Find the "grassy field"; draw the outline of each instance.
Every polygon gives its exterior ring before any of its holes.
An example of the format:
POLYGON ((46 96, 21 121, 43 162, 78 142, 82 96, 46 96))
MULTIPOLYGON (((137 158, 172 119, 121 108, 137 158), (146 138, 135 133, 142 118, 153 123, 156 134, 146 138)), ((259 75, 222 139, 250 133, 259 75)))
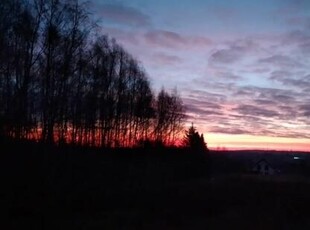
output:
POLYGON ((215 176, 207 170, 208 164, 203 157, 176 150, 163 149, 141 153, 136 150, 120 150, 108 151, 89 149, 83 149, 68 147, 59 148, 33 144, 1 144, 1 168, 2 181, 1 198, 1 205, 6 211, 5 218, 9 227, 17 229, 28 227, 32 229, 310 229, 310 184, 303 180, 278 180, 270 178, 227 173, 220 176, 215 176))

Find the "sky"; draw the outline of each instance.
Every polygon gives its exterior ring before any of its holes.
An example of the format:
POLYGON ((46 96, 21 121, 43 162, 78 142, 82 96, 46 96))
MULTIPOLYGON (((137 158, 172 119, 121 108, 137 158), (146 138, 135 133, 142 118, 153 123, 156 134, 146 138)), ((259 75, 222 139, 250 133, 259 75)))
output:
POLYGON ((199 132, 203 133, 209 148, 246 149, 258 149, 295 150, 310 151, 310 0, 161 0, 90 0, 93 14, 101 28, 101 32, 115 38, 130 53, 139 61, 147 74, 156 93, 163 87, 167 90, 177 89, 185 105, 188 117, 186 127, 193 122, 199 132))

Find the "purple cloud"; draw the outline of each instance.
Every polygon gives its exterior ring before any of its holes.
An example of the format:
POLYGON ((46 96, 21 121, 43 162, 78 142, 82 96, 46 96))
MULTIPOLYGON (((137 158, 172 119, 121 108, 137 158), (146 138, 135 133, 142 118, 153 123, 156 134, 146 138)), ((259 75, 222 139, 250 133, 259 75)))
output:
POLYGON ((301 44, 299 46, 301 53, 306 54, 304 55, 309 55, 310 53, 310 38, 309 41, 301 44))
POLYGON ((252 52, 255 52, 259 50, 259 44, 255 43, 253 39, 239 39, 241 40, 236 40, 230 43, 228 48, 216 50, 209 58, 209 62, 213 63, 224 64, 234 64, 242 59, 248 54, 252 52))
POLYGON ((106 20, 110 21, 114 23, 125 25, 140 27, 150 26, 151 24, 151 20, 149 16, 138 10, 132 7, 128 6, 107 4, 102 4, 104 5, 98 5, 98 9, 100 16, 102 16, 104 20, 106 20))
POLYGON ((259 63, 268 64, 273 65, 271 66, 276 66, 280 68, 290 68, 303 67, 303 64, 298 61, 293 59, 293 58, 287 56, 281 55, 274 55, 267 58, 265 58, 259 59, 259 63))
POLYGON ((183 97, 183 102, 186 108, 187 113, 190 117, 192 115, 190 114, 195 114, 201 119, 207 119, 208 121, 213 120, 218 122, 220 120, 225 116, 222 105, 216 101, 215 100, 211 100, 210 97, 214 97, 214 95, 206 94, 205 96, 205 93, 201 91, 197 91, 187 96, 183 97))
POLYGON ((306 95, 305 94, 286 89, 271 88, 257 87, 251 86, 248 86, 244 87, 239 87, 233 95, 240 98, 241 99, 252 99, 250 100, 257 99, 263 99, 267 100, 274 101, 278 104, 282 103, 283 104, 291 103, 295 102, 295 98, 302 98, 306 95))
POLYGON ((200 47, 209 46, 213 44, 212 40, 208 38, 199 36, 195 37, 196 36, 188 38, 189 42, 190 40, 191 45, 197 46, 200 47))
POLYGON ((253 132, 245 129, 244 129, 232 127, 223 127, 213 126, 208 128, 208 132, 217 133, 234 134, 249 134, 253 132))
POLYGON ((255 68, 248 71, 249 72, 261 74, 264 73, 267 73, 271 70, 268 68, 255 68))
POLYGON ((187 98, 187 97, 183 99, 184 103, 188 106, 186 107, 189 108, 192 106, 198 107, 206 109, 221 110, 222 108, 222 106, 220 104, 206 101, 202 100, 201 100, 198 98, 187 98))
POLYGON ((209 59, 209 60, 211 63, 230 64, 234 63, 241 59, 241 57, 243 50, 237 47, 234 47, 234 48, 218 50, 211 55, 209 59))
POLYGON ((293 75, 293 73, 288 71, 281 70, 277 70, 272 72, 271 71, 270 78, 272 80, 279 80, 283 78, 286 78, 293 75))
POLYGON ((307 32, 303 30, 295 30, 287 33, 282 36, 282 41, 283 45, 288 45, 301 44, 305 43, 310 42, 310 34, 307 32))
POLYGON ((145 40, 149 43, 153 45, 155 44, 156 45, 167 47, 175 47, 186 44, 188 42, 179 34, 174 32, 162 30, 156 30, 154 31, 150 31, 145 34, 145 40))
POLYGON ((276 117, 280 114, 278 112, 273 110, 262 108, 258 106, 253 105, 241 104, 243 105, 239 105, 237 108, 233 109, 235 111, 239 113, 239 114, 246 115, 250 115, 260 117, 260 116, 265 117, 276 117))
POLYGON ((206 37, 196 36, 185 36, 175 32, 164 30, 152 30, 145 33, 144 38, 147 44, 154 46, 157 46, 165 48, 181 48, 179 47, 188 48, 193 48, 200 47, 198 48, 209 46, 212 44, 212 40, 206 37))
POLYGON ((161 65, 174 65, 182 63, 183 60, 179 57, 174 55, 171 55, 163 53, 157 53, 153 55, 152 60, 153 60, 157 63, 161 65))
POLYGON ((310 117, 310 101, 308 104, 304 104, 299 107, 299 108, 301 111, 303 116, 310 117))
POLYGON ((293 74, 289 72, 285 71, 275 71, 271 73, 270 79, 273 80, 277 81, 281 83, 286 86, 291 86, 296 87, 302 89, 309 89, 310 87, 310 74, 307 75, 303 77, 297 77, 293 74))
POLYGON ((253 100, 256 104, 264 106, 273 106, 277 104, 275 101, 273 101, 265 99, 255 99, 253 100))
POLYGON ((220 116, 224 114, 220 112, 215 110, 206 109, 198 107, 194 105, 187 105, 187 112, 189 113, 193 113, 199 115, 201 117, 206 117, 214 115, 218 115, 220 116))
MULTIPOLYGON (((224 93, 214 93, 203 90, 199 90, 189 89, 186 97, 185 95, 184 98, 190 98, 194 99, 198 101, 210 102, 215 103, 218 105, 226 101, 227 97, 224 93)), ((209 105, 210 107, 210 104, 209 105)))
POLYGON ((216 73, 216 77, 222 80, 231 80, 236 81, 241 80, 244 78, 238 75, 236 75, 230 72, 226 72, 220 71, 216 73))
MULTIPOLYGON (((196 121, 197 119, 207 121, 202 125, 206 126, 206 132, 230 134, 248 134, 264 136, 289 137, 294 138, 305 138, 310 136, 306 134, 301 130, 290 128, 309 122, 310 108, 307 104, 301 104, 301 100, 305 100, 308 94, 298 92, 288 89, 267 88, 250 86, 242 87, 235 85, 230 90, 236 93, 231 101, 229 97, 224 101, 214 100, 214 95, 221 95, 213 93, 201 90, 196 90, 182 100, 188 106, 189 118, 196 121), (303 121, 299 119, 303 117, 303 121), (228 107, 224 105, 229 105, 228 107)), ((282 74, 290 75, 292 73, 283 71, 282 74)), ((222 97, 226 96, 228 91, 224 91, 222 97)))

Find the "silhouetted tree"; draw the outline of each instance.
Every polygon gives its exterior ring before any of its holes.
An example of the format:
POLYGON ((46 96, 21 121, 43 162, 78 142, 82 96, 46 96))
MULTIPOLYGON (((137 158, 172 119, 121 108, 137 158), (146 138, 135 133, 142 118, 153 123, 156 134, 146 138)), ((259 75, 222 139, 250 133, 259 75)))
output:
POLYGON ((170 144, 176 140, 183 127, 184 113, 184 107, 181 100, 176 91, 169 93, 163 90, 155 97, 146 74, 140 64, 120 45, 114 40, 105 35, 95 34, 94 25, 89 18, 87 5, 76 0, 3 0, 0 3, 0 134, 18 138, 34 139, 52 143, 71 143, 75 144, 110 147, 133 146, 140 140, 147 140, 170 144))
POLYGON ((203 151, 208 151, 207 146, 207 144, 205 143, 203 134, 200 135, 198 131, 197 131, 192 122, 192 124, 186 132, 185 130, 185 135, 183 141, 184 146, 190 148, 194 150, 203 151))
POLYGON ((155 124, 154 128, 155 140, 161 141, 166 144, 173 144, 178 136, 178 135, 183 128, 183 122, 185 117, 184 108, 182 101, 177 94, 176 89, 171 95, 163 89, 159 93, 155 105, 155 109, 156 113, 155 124))

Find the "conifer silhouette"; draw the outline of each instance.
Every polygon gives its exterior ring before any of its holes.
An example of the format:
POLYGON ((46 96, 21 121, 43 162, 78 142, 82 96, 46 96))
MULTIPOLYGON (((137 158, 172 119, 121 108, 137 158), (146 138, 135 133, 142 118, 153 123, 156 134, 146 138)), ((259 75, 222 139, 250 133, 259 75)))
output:
POLYGON ((199 133, 194 126, 192 122, 191 128, 190 126, 189 129, 185 131, 185 135, 183 141, 184 146, 190 148, 194 150, 207 151, 207 144, 205 143, 203 134, 200 135, 199 133))

